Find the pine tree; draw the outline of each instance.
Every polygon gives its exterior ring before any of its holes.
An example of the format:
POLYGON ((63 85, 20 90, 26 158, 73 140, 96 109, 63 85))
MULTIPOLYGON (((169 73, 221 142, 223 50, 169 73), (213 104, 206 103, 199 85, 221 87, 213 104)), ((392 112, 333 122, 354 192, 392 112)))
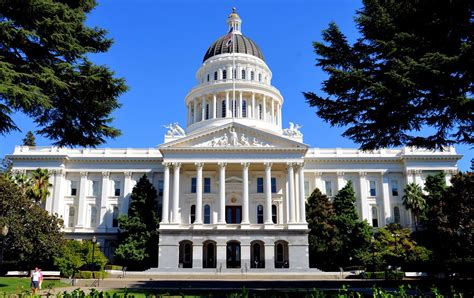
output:
POLYGON ((152 267, 157 266, 158 262, 158 238, 159 219, 157 215, 157 192, 146 176, 147 175, 143 175, 134 187, 131 195, 129 208, 127 216, 123 215, 119 217, 119 226, 121 233, 120 243, 115 252, 115 257, 117 261, 126 265, 131 269, 141 270, 152 267))
POLYGON ((431 148, 438 148, 455 143, 474 144, 474 138, 472 126, 474 107, 473 95, 474 59, 474 43, 473 24, 474 2, 466 0, 415 1, 411 0, 363 0, 363 6, 357 13, 355 21, 361 36, 351 45, 335 23, 331 23, 322 34, 323 41, 313 43, 314 50, 318 57, 316 65, 328 74, 329 78, 323 82, 321 92, 317 93, 308 92, 304 94, 310 106, 317 108, 317 115, 332 125, 348 127, 342 135, 361 145, 362 149, 369 150, 378 148, 404 145, 431 148), (432 128, 419 134, 424 127, 432 128))
POLYGON ((336 261, 333 257, 333 251, 335 248, 334 238, 336 234, 336 228, 334 224, 334 208, 326 195, 322 194, 320 190, 317 187, 309 197, 308 197, 306 205, 306 217, 310 231, 309 236, 309 259, 310 267, 325 270, 330 270, 336 267, 335 265, 336 261))
POLYGON ((36 140, 34 135, 32 131, 28 131, 25 137, 22 141, 23 141, 23 146, 30 146, 32 147, 36 146, 36 140))
POLYGON ((365 260, 371 243, 372 229, 366 222, 359 219, 355 205, 356 201, 355 193, 352 186, 352 182, 350 180, 337 194, 334 198, 333 203, 335 214, 334 222, 337 229, 337 233, 336 237, 339 244, 336 251, 334 251, 335 257, 338 261, 340 267, 344 267, 355 264, 362 264, 363 260, 365 260))
POLYGON ((0 135, 19 129, 11 117, 17 110, 32 118, 40 129, 38 133, 54 141, 55 146, 96 146, 105 142, 105 138, 116 138, 121 132, 110 125, 112 112, 121 106, 116 99, 127 90, 123 79, 115 78, 114 73, 105 66, 93 64, 89 59, 91 53, 106 53, 112 44, 112 40, 106 37, 106 30, 96 27, 87 27, 86 17, 96 5, 96 0, 81 1, 77 0, 38 0, 22 1, 6 0, 0 2, 0 45, 0 113, 0 135))

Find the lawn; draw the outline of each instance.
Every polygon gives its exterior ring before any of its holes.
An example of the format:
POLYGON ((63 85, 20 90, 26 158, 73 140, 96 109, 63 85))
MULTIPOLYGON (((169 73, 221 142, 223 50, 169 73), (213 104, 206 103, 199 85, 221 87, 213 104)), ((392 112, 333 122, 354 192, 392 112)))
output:
MULTIPOLYGON (((7 294, 16 294, 28 291, 31 291, 30 284, 30 277, 0 277, 0 295, 7 294)), ((42 286, 43 289, 47 289, 50 287, 54 288, 67 286, 68 285, 63 283, 59 280, 44 280, 42 286)))

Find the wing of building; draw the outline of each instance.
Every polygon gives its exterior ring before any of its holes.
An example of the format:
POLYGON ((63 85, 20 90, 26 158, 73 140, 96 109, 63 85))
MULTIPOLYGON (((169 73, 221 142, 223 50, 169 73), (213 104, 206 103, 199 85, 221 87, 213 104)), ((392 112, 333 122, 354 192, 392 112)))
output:
POLYGON ((14 163, 13 171, 28 173, 39 167, 50 169, 53 188, 45 204, 47 210, 62 217, 65 223, 64 232, 71 239, 90 239, 95 235, 107 255, 111 256, 115 247, 118 228, 117 215, 127 214, 130 195, 136 181, 145 174, 159 191, 159 203, 161 215, 159 251, 159 262, 149 266, 169 271, 216 269, 224 271, 236 268, 295 271, 308 269, 308 228, 305 216, 305 199, 315 187, 331 197, 349 181, 353 182, 358 197, 357 206, 360 217, 367 220, 373 227, 381 227, 393 222, 409 227, 413 223, 410 214, 402 205, 403 189, 407 183, 416 182, 422 185, 426 176, 441 171, 447 172, 447 180, 457 169, 456 163, 461 157, 451 148, 441 153, 410 148, 381 150, 366 152, 355 149, 329 149, 311 148, 303 142, 303 136, 298 125, 290 122, 289 128, 282 129, 282 109, 284 101, 279 91, 271 85, 272 74, 259 47, 250 39, 241 33, 241 19, 234 11, 229 16, 227 33, 215 41, 206 52, 201 66, 197 73, 198 84, 186 95, 187 123, 185 130, 175 123, 169 125, 162 146, 146 149, 71 149, 52 147, 16 147, 14 153, 8 156, 14 163))

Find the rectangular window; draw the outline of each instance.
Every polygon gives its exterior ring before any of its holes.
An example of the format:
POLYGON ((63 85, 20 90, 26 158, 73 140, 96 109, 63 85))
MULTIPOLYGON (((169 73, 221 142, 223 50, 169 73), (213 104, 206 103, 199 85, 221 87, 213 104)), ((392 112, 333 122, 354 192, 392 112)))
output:
POLYGON ((205 177, 204 180, 204 193, 211 193, 211 178, 207 177, 205 177))
POLYGON ((163 196, 163 191, 164 181, 162 180, 158 180, 158 196, 161 197, 163 196))
POLYGON ((304 186, 305 198, 309 197, 310 193, 308 192, 310 192, 309 187, 309 181, 304 181, 304 186))
POLYGON ((119 208, 117 206, 113 206, 112 219, 112 227, 118 227, 119 208))
POLYGON ((70 181, 70 196, 76 196, 77 194, 77 190, 78 182, 76 181, 70 181))
POLYGON ((70 227, 70 228, 74 227, 75 219, 75 208, 73 206, 69 206, 68 215, 68 227, 70 227))
POLYGON ((392 180, 391 182, 392 196, 397 196, 399 195, 398 188, 398 181, 396 180, 392 180))
POLYGON ((370 196, 374 197, 375 195, 376 197, 376 181, 372 180, 370 180, 369 183, 369 192, 370 196))
POLYGON ((94 181, 96 180, 92 181, 91 182, 91 196, 98 197, 99 195, 99 181, 94 181))
POLYGON ((264 191, 264 181, 262 177, 258 177, 257 180, 257 193, 263 193, 264 191))
POLYGON ((277 178, 273 177, 271 179, 271 191, 272 193, 276 193, 277 191, 276 183, 276 179, 277 178))
POLYGON ((95 205, 91 205, 90 208, 90 227, 96 227, 97 225, 97 209, 95 205))
POLYGON ((197 182, 196 177, 192 177, 191 180, 191 193, 196 193, 196 188, 197 182))
POLYGON ((120 196, 121 194, 121 181, 117 180, 114 180, 114 196, 120 196))
POLYGON ((227 78, 227 71, 225 70, 223 70, 223 80, 226 80, 227 78))
POLYGON ((325 192, 327 196, 332 197, 333 195, 332 188, 332 184, 330 180, 326 180, 324 181, 325 187, 325 192))
POLYGON ((215 72, 214 73, 214 81, 217 81, 218 77, 218 75, 217 71, 215 72))

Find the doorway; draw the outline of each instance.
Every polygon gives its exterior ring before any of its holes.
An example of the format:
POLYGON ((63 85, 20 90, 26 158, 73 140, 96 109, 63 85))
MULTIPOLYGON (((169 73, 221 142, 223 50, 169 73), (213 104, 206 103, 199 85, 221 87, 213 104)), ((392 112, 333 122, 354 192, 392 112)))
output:
POLYGON ((241 264, 240 243, 236 241, 231 241, 227 243, 227 262, 226 267, 229 268, 240 268, 241 264))

